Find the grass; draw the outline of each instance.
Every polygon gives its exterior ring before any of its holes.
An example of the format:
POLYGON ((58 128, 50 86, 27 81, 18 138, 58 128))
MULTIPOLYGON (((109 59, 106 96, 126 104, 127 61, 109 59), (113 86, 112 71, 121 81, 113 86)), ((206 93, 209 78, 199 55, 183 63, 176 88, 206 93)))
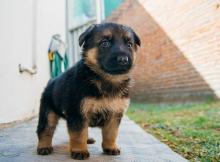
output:
POLYGON ((198 103, 176 104, 152 104, 136 103, 132 103, 128 110, 127 115, 147 131, 155 136, 163 142, 167 144, 176 152, 180 154, 190 161, 213 162, 220 161, 220 102, 208 102, 204 103, 198 103))

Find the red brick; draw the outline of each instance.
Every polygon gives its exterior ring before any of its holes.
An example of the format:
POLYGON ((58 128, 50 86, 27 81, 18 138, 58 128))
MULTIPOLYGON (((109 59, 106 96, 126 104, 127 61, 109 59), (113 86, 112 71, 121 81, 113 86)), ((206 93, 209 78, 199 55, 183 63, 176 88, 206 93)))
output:
POLYGON ((209 1, 187 0, 183 1, 167 0, 160 0, 156 1, 152 0, 143 1, 141 5, 138 0, 125 0, 123 4, 116 10, 113 13, 107 20, 128 25, 134 29, 140 37, 142 42, 142 46, 139 50, 137 64, 133 72, 133 76, 135 80, 135 85, 132 92, 132 99, 144 101, 154 101, 158 102, 165 101, 185 101, 204 100, 208 97, 220 98, 220 22, 220 8, 215 6, 219 4, 218 0, 209 1))

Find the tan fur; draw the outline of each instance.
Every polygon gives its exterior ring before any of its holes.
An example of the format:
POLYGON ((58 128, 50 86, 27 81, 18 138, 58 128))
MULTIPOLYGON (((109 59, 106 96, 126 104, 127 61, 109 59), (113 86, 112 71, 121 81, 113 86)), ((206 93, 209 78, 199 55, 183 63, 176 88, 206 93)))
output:
POLYGON ((128 108, 130 101, 130 99, 126 98, 117 98, 119 97, 111 98, 106 98, 96 99, 91 97, 87 97, 82 101, 81 106, 81 110, 82 112, 87 118, 90 113, 94 113, 103 111, 107 110, 112 112, 115 113, 123 113, 128 108))
POLYGON ((52 139, 56 126, 58 122, 59 117, 53 112, 49 112, 47 119, 48 117, 48 124, 43 132, 41 133, 39 137, 38 148, 43 148, 52 147, 52 139))
POLYGON ((102 32, 102 36, 108 37, 112 37, 112 31, 110 29, 106 29, 102 32))
POLYGON ((133 51, 133 68, 136 63, 137 57, 137 56, 136 52, 133 51))
POLYGON ((97 65, 97 48, 96 47, 91 49, 87 52, 86 57, 86 61, 85 59, 86 63, 86 64, 91 65, 97 65))
POLYGON ((105 149, 116 149, 117 147, 116 143, 116 139, 118 134, 118 129, 119 125, 118 121, 117 116, 113 116, 108 124, 103 127, 102 130, 102 140, 103 138, 102 147, 105 149))
POLYGON ((77 132, 77 131, 68 130, 70 143, 70 152, 78 152, 87 151, 87 147, 88 131, 88 126, 84 126, 82 130, 77 132))

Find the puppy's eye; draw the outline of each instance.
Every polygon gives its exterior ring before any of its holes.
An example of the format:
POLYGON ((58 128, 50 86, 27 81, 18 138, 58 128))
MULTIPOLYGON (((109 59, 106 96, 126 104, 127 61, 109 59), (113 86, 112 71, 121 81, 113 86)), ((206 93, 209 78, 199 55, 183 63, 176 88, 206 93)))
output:
POLYGON ((103 40, 105 41, 102 41, 100 45, 102 46, 100 47, 107 48, 111 46, 111 43, 107 40, 103 40))
POLYGON ((130 42, 127 43, 128 48, 131 48, 132 47, 132 43, 130 42))

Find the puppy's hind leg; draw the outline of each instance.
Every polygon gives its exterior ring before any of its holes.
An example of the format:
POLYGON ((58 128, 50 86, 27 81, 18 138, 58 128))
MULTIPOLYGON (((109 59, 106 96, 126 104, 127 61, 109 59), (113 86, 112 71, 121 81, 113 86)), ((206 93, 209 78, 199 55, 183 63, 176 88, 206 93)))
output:
POLYGON ((46 155, 51 154, 53 150, 52 145, 52 139, 56 126, 58 122, 59 118, 51 109, 51 105, 48 103, 41 100, 41 104, 40 109, 39 118, 37 130, 38 138, 38 142, 37 153, 40 155, 46 155))

